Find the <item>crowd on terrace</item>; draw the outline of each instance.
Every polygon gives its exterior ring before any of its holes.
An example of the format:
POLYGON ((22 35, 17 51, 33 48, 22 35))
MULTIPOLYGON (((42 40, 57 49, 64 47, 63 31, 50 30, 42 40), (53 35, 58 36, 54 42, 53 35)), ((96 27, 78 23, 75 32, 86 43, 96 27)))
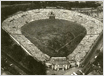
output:
POLYGON ((34 58, 36 58, 41 61, 45 61, 50 58, 48 55, 44 54, 33 44, 24 36, 22 35, 21 31, 21 27, 26 24, 32 21, 43 19, 47 19, 49 18, 48 14, 52 11, 55 15, 55 18, 58 19, 62 19, 70 21, 79 23, 80 24, 84 27, 86 28, 87 32, 87 34, 80 43, 72 54, 68 56, 68 57, 70 61, 70 57, 71 58, 79 62, 80 60, 81 62, 81 57, 83 58, 89 50, 91 46, 96 39, 99 35, 102 30, 102 26, 103 27, 101 22, 93 18, 86 15, 85 15, 72 11, 60 9, 35 9, 37 10, 32 10, 24 12, 21 13, 13 16, 5 20, 2 25, 3 25, 3 29, 6 31, 16 39, 19 43, 21 45, 25 48, 27 48, 24 50, 28 50, 33 57, 34 55, 34 58))

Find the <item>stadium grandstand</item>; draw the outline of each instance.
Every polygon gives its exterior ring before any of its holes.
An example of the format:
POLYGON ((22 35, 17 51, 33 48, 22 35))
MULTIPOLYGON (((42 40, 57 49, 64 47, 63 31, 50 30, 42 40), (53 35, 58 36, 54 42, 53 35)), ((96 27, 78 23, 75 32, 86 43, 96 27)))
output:
MULTIPOLYGON (((27 2, 17 1, 18 2, 12 1, 6 2, 2 1, 2 8, 1 6, 2 12, 2 41, 2 46, 4 46, 2 49, 2 53, 3 57, 1 58, 7 59, 6 61, 5 59, 7 65, 13 67, 10 73, 14 74, 34 75, 68 75, 73 75, 92 74, 85 68, 90 67, 95 66, 94 62, 95 62, 97 57, 98 57, 102 50, 102 44, 103 46, 102 39, 103 26, 102 19, 103 21, 102 14, 103 16, 102 9, 102 4, 98 2, 94 1, 90 2, 89 1, 83 2, 77 1, 71 2, 73 1, 64 1, 66 2, 58 1, 35 1, 37 2, 31 1, 27 2), (21 10, 15 10, 7 15, 6 14, 6 10, 7 12, 9 11, 5 9, 12 8, 9 10, 11 10, 15 9, 13 7, 17 9, 19 8, 21 10), (8 37, 11 40, 8 40, 8 45, 4 44, 6 43, 5 39, 8 37), (85 64, 86 60, 88 60, 88 64, 87 63, 85 64), (25 6, 21 9, 20 6, 25 6), (7 37, 5 36, 4 36, 6 33, 7 37), (88 5, 88 4, 92 4, 93 5, 88 5), (83 5, 83 8, 80 6, 83 5), (88 65, 91 62, 91 63, 88 67, 88 65), (12 71, 14 68, 15 70, 13 71, 12 71), (15 72, 17 70, 16 74, 15 72), (6 4, 7 6, 4 5, 6 4), (8 56, 7 58, 5 57, 8 56), (89 55, 89 60, 88 58, 89 55)), ((5 71, 4 67, 6 66, 4 65, 2 68, 3 71, 5 71)), ((102 74, 101 70, 99 74, 99 75, 102 74)), ((96 66, 98 65, 97 63, 96 66)))

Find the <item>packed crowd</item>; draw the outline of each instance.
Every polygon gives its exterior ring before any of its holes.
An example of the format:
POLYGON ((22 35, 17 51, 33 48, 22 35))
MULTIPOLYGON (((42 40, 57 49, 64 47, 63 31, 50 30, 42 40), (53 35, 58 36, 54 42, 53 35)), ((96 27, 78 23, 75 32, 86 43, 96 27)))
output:
POLYGON ((86 15, 78 13, 79 12, 72 11, 61 9, 35 9, 37 10, 32 10, 21 13, 8 18, 9 19, 7 19, 1 24, 3 25, 2 28, 6 31, 18 42, 21 47, 23 47, 24 50, 29 52, 34 58, 40 61, 44 61, 49 60, 50 57, 48 55, 44 54, 32 43, 24 36, 22 35, 21 31, 21 27, 28 23, 29 23, 36 20, 44 19, 48 19, 49 17, 49 13, 52 12, 55 14, 55 18, 57 19, 61 19, 70 21, 75 22, 82 25, 82 26, 86 28, 87 32, 86 36, 83 39, 79 44, 75 50, 68 56, 66 57, 70 59, 70 58, 74 59, 76 62, 80 62, 81 60, 86 54, 90 49, 94 42, 97 38, 103 29, 103 23, 98 20, 96 20, 96 19, 86 15))

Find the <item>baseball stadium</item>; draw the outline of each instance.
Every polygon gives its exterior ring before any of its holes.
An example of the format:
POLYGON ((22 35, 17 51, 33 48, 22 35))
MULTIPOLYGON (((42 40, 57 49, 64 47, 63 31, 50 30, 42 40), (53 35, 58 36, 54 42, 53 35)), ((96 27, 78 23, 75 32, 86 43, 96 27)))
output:
MULTIPOLYGON (((16 45, 23 50, 18 53, 17 57, 19 57, 19 53, 20 54, 24 52, 26 55, 23 54, 23 56, 28 56, 33 58, 31 59, 26 58, 28 59, 23 60, 24 58, 20 60, 19 65, 17 60, 18 67, 17 65, 14 67, 19 68, 16 70, 22 70, 24 75, 24 71, 26 74, 39 74, 38 72, 32 73, 39 67, 42 67, 46 69, 39 68, 41 69, 38 70, 44 70, 46 75, 85 75, 89 74, 89 71, 94 64, 98 56, 103 50, 103 25, 102 21, 90 16, 76 11, 65 9, 60 8, 56 8, 50 7, 52 8, 46 7, 48 8, 33 9, 20 12, 14 14, 5 19, 2 23, 2 28, 8 35, 12 41, 13 43, 13 48, 15 44, 16 45), (31 65, 38 65, 35 67, 25 67, 25 66, 33 64, 31 65), (28 64, 28 62, 25 65, 25 61, 32 61, 28 64), (27 68, 36 68, 34 69, 31 70, 27 68), (23 67, 24 68, 19 67, 21 64, 23 67)), ((20 51, 15 49, 16 47, 11 51, 20 51)), ((11 62, 14 60, 16 63, 16 59, 14 59, 9 62, 11 62)), ((8 54, 8 57, 9 55, 12 59, 12 56, 8 54)), ((8 52, 4 51, 3 54, 8 52)), ((15 65, 15 63, 12 63, 12 65, 15 65)), ((13 52, 12 55, 14 54, 13 52)))

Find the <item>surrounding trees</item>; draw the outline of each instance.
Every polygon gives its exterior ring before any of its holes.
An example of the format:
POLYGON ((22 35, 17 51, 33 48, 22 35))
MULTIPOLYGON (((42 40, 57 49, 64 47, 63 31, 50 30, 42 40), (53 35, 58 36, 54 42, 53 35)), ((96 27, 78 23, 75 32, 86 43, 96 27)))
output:
POLYGON ((73 7, 79 7, 77 8, 82 7, 94 7, 95 8, 99 6, 101 4, 99 2, 95 1, 84 1, 86 2, 80 1, 82 2, 78 1, 1 1, 1 5, 9 5, 18 4, 22 4, 31 3, 31 4, 36 6, 39 7, 41 6, 42 8, 45 4, 45 6, 53 6, 53 7, 57 6, 66 7, 64 8, 73 7))

